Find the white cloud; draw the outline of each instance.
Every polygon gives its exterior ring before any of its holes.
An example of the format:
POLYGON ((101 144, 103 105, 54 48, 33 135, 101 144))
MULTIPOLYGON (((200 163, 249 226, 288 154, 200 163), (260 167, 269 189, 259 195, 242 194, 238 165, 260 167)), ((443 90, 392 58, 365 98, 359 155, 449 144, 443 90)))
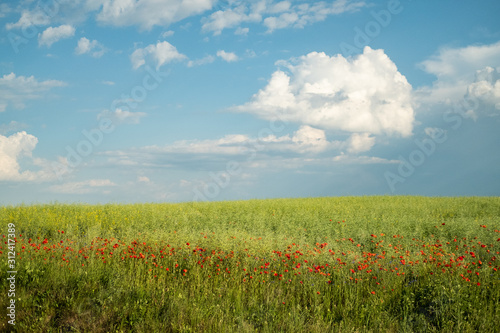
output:
POLYGON ((10 104, 17 109, 23 109, 25 106, 25 101, 42 98, 44 93, 55 87, 61 87, 66 85, 66 83, 55 80, 39 81, 32 76, 28 77, 22 76, 17 76, 13 73, 9 73, 0 78, 0 113, 6 110, 8 105, 10 104))
MULTIPOLYGON (((156 26, 167 27, 186 18, 202 14, 213 8, 217 0, 81 0, 58 2, 57 12, 45 12, 40 5, 31 10, 24 10, 17 22, 6 24, 7 30, 25 28, 31 26, 45 26, 55 22, 66 24, 76 25, 83 22, 88 18, 90 13, 95 13, 95 20, 99 23, 118 27, 131 26, 138 26, 144 30, 150 30, 156 26)), ((323 20, 330 15, 337 15, 342 13, 355 11, 366 5, 363 1, 347 0, 337 0, 330 2, 322 1, 310 3, 306 2, 263 0, 257 1, 228 1, 226 9, 213 12, 207 17, 202 19, 202 30, 217 35, 227 28, 239 28, 242 23, 264 24, 269 32, 275 29, 291 27, 301 28, 309 24, 323 20)), ((248 34, 248 28, 240 28, 236 34, 248 34)), ((3 5, 1 13, 10 10, 7 6, 3 5)), ((171 31, 166 31, 166 35, 170 35, 171 31)), ((162 38, 168 37, 162 34, 162 38)))
POLYGON ((447 131, 443 129, 439 128, 432 127, 428 127, 424 129, 424 133, 428 136, 432 138, 441 136, 446 135, 447 131))
POLYGON ((156 64, 157 69, 163 65, 172 61, 177 60, 183 60, 188 58, 184 55, 179 53, 175 47, 166 41, 158 42, 156 45, 152 44, 149 45, 145 48, 139 48, 134 51, 130 57, 134 70, 146 64, 147 58, 151 58, 156 64))
POLYGON ((412 104, 412 87, 383 50, 374 50, 366 46, 362 55, 352 58, 344 58, 341 54, 331 57, 323 53, 313 52, 288 62, 281 61, 277 64, 287 67, 290 75, 281 70, 274 72, 267 86, 254 95, 251 101, 241 106, 233 108, 234 111, 253 113, 264 119, 278 119, 317 127, 328 130, 338 130, 348 132, 354 132, 408 136, 412 134, 414 115, 412 104))
POLYGON ((163 160, 160 164, 164 167, 172 163, 176 163, 180 161, 221 157, 244 158, 257 153, 274 155, 278 153, 289 154, 317 154, 331 150, 340 150, 346 147, 346 143, 338 141, 328 141, 324 131, 305 125, 290 135, 277 136, 273 134, 258 138, 253 138, 247 135, 237 134, 226 135, 218 139, 196 140, 180 140, 168 145, 160 146, 155 145, 124 151, 106 152, 102 154, 110 157, 110 162, 122 165, 135 166, 153 166, 158 165, 157 159, 163 160), (167 157, 167 161, 162 159, 167 157))
POLYGON ((300 152, 318 152, 326 150, 330 144, 326 138, 325 132, 322 130, 310 127, 310 126, 305 125, 300 127, 298 131, 297 130, 292 138, 292 142, 297 146, 295 149, 300 152))
POLYGON ((251 13, 246 13, 250 10, 243 4, 238 5, 237 7, 228 9, 224 11, 220 10, 213 13, 207 18, 203 19, 202 31, 207 32, 213 32, 213 36, 220 35, 224 29, 238 27, 241 23, 250 22, 259 22, 263 19, 261 15, 262 9, 262 2, 254 3, 251 13))
POLYGON ((97 41, 95 40, 91 42, 90 40, 85 37, 82 37, 78 42, 78 44, 76 48, 75 47, 75 52, 78 56, 79 55, 90 52, 94 45, 97 45, 97 41))
POLYGON ((251 49, 247 49, 245 52, 245 56, 248 58, 253 58, 257 56, 256 52, 255 51, 251 49))
POLYGON ((6 16, 6 14, 10 13, 12 11, 8 4, 2 3, 4 4, 0 4, 0 18, 2 18, 6 16))
POLYGON ((157 146, 144 147, 146 151, 159 151, 167 153, 192 154, 211 154, 236 155, 241 153, 240 147, 251 141, 249 137, 245 135, 227 135, 219 139, 213 140, 182 140, 174 142, 173 144, 161 147, 157 146))
POLYGON ((245 34, 249 32, 247 27, 245 31, 239 26, 243 23, 262 23, 266 27, 268 32, 289 27, 300 28, 313 23, 324 20, 330 15, 337 15, 346 12, 353 12, 367 5, 363 1, 357 1, 339 0, 329 3, 321 1, 312 4, 306 3, 302 3, 294 5, 289 1, 283 1, 276 3, 269 0, 263 0, 249 4, 238 2, 234 2, 234 7, 214 12, 208 17, 202 20, 202 31, 207 32, 211 32, 215 35, 219 35, 224 29, 237 28, 235 34, 245 34))
POLYGON ((78 55, 89 53, 92 57, 97 58, 101 57, 106 51, 103 45, 96 40, 91 41, 85 37, 82 37, 78 42, 77 46, 75 49, 75 53, 78 55))
POLYGON ((284 13, 282 14, 278 17, 269 17, 264 20, 264 25, 268 28, 268 32, 271 32, 277 29, 282 29, 291 26, 299 20, 299 16, 296 12, 293 12, 289 13, 284 13))
POLYGON ((138 182, 145 183, 149 183, 151 182, 149 178, 145 176, 139 176, 137 179, 138 182))
POLYGON ((371 137, 369 133, 353 133, 349 139, 348 142, 349 145, 347 151, 355 154, 368 151, 372 148, 375 143, 375 137, 371 137))
POLYGON ((32 153, 38 143, 38 139, 34 136, 23 131, 21 131, 7 137, 7 136, 0 135, 0 181, 45 181, 55 179, 55 174, 51 170, 47 162, 44 160, 37 158, 33 158, 32 153), (29 170, 21 171, 20 160, 24 160, 33 165, 42 169, 38 171, 31 171, 29 170))
POLYGON ((437 79, 432 86, 421 87, 417 92, 419 100, 423 102, 437 103, 442 102, 450 103, 455 102, 463 97, 466 93, 469 85, 475 81, 476 72, 489 67, 495 68, 500 66, 500 42, 488 45, 476 46, 469 46, 461 48, 443 48, 435 55, 420 64, 421 68, 428 73, 435 75, 437 79))
POLYGON ((39 46, 44 46, 50 47, 54 43, 62 39, 73 37, 75 32, 75 28, 70 25, 62 25, 58 27, 50 27, 43 31, 38 37, 39 46))
POLYGON ((102 10, 97 15, 97 21, 106 24, 117 26, 126 26, 137 25, 144 29, 148 30, 155 26, 167 26, 190 16, 201 14, 205 11, 211 9, 216 0, 143 0, 139 1, 125 0, 102 0, 102 10))
POLYGON ((2 165, 0 176, 0 180, 16 180, 27 179, 31 177, 30 173, 26 171, 22 173, 19 172, 20 168, 18 161, 19 157, 24 155, 30 157, 38 142, 38 139, 32 135, 30 135, 23 131, 24 132, 19 132, 8 137, 0 135, 0 165, 2 165))
POLYGON ((433 56, 429 59, 422 62, 421 65, 426 72, 436 75, 438 77, 450 77, 457 78, 466 77, 471 79, 475 72, 477 70, 489 65, 495 65, 496 63, 500 63, 500 59, 498 59, 500 52, 500 41, 494 44, 479 46, 470 46, 462 48, 444 48, 440 50, 438 54, 433 56))
POLYGON ((249 30, 249 28, 248 27, 242 28, 243 27, 238 27, 235 31, 234 35, 241 35, 246 36, 248 34, 249 30))
POLYGON ((124 110, 118 108, 113 111, 105 110, 98 114, 97 119, 99 120, 105 118, 111 119, 114 124, 124 123, 133 124, 140 124, 140 119, 146 116, 146 113, 142 112, 132 112, 124 110))
POLYGON ((495 115, 500 115, 500 68, 485 67, 483 70, 477 71, 475 81, 468 86, 467 89, 466 99, 475 102, 474 107, 468 111, 473 113, 472 116, 474 118, 478 116, 478 114, 495 115))
POLYGON ((338 163, 347 164, 358 164, 356 165, 365 164, 397 164, 402 162, 399 160, 389 160, 377 157, 363 156, 358 156, 343 154, 341 154, 331 159, 331 161, 338 163))
POLYGON ((162 38, 166 38, 174 35, 174 31, 170 30, 163 32, 161 35, 162 38))
POLYGON ((55 24, 68 24, 73 26, 78 25, 86 21, 89 17, 89 13, 97 11, 101 9, 103 0, 78 0, 68 1, 64 0, 52 1, 40 1, 28 0, 17 3, 21 3, 17 7, 32 7, 32 9, 23 9, 20 17, 18 21, 14 23, 6 23, 6 29, 25 29, 32 26, 32 28, 25 30, 28 34, 44 26, 55 24))
POLYGON ((189 67, 193 67, 207 64, 211 63, 215 61, 215 57, 211 55, 208 55, 200 59, 194 60, 189 60, 187 66, 189 67))
POLYGON ((281 1, 281 2, 274 4, 273 4, 269 7, 268 12, 272 14, 279 13, 287 11, 291 9, 291 3, 288 1, 281 1))
POLYGON ((219 50, 216 55, 219 57, 221 57, 224 61, 229 62, 233 62, 238 60, 238 56, 234 53, 230 52, 226 52, 223 50, 219 50))
POLYGON ((57 185, 53 185, 48 188, 50 192, 58 193, 73 194, 83 194, 99 192, 106 194, 110 192, 105 188, 117 186, 117 185, 108 179, 93 179, 79 182, 68 182, 63 184, 57 185))
MULTIPOLYGON (((208 55, 200 59, 188 61, 187 66, 189 67, 193 67, 208 64, 214 62, 216 58, 212 55, 208 55)), ((234 62, 239 60, 238 56, 235 53, 231 52, 227 52, 223 50, 219 50, 218 52, 217 50, 216 56, 221 58, 222 59, 227 62, 234 62)))
POLYGON ((102 85, 103 84, 111 86, 115 85, 115 82, 111 81, 102 81, 102 85))
POLYGON ((50 24, 50 18, 44 13, 40 9, 36 9, 33 11, 24 10, 21 15, 20 19, 15 23, 6 23, 6 30, 19 29, 24 29, 33 25, 38 26, 42 26, 50 24))
POLYGON ((0 135, 6 135, 12 132, 17 132, 22 130, 28 127, 26 124, 15 121, 11 121, 10 123, 4 124, 0 124, 0 135))

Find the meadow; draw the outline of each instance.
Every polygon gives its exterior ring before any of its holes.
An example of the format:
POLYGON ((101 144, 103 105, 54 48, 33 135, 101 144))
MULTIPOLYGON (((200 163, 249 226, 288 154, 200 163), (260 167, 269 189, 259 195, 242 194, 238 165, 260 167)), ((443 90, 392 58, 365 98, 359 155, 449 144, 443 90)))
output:
POLYGON ((296 199, 280 199, 178 204, 36 205, 0 206, 0 262, 2 319, 0 331, 24 332, 500 332, 500 197, 435 198, 408 196, 369 196, 296 199), (16 326, 8 324, 7 312, 9 225, 15 226, 16 310, 16 326))

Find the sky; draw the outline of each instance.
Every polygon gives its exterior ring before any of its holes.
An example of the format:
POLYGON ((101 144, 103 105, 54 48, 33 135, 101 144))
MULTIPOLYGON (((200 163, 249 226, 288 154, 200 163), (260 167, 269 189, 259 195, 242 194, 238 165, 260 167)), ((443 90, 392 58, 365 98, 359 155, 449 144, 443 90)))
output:
POLYGON ((0 205, 47 203, 112 203, 213 201, 276 198, 363 195, 500 196, 500 2, 496 0, 473 1, 351 0, 320 1, 230 0, 24 0, 0 2, 0 205))

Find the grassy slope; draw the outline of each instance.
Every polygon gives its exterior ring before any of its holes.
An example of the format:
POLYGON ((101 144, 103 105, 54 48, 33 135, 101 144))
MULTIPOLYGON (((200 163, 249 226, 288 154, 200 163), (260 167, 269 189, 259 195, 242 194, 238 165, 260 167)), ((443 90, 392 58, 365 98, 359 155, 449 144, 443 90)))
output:
MULTIPOLYGON (((424 330, 475 331, 494 331, 500 318, 499 302, 500 294, 498 261, 491 261, 499 249, 500 207, 500 198, 440 198, 387 196, 265 200, 207 203, 116 205, 49 205, 0 208, 0 221, 6 230, 9 222, 16 223, 16 234, 20 234, 17 250, 25 243, 26 248, 17 261, 18 331, 110 331, 326 331, 420 331, 424 330), (436 260, 426 263, 417 255, 422 249, 440 260, 456 259, 467 251, 475 251, 477 257, 467 257, 464 262, 472 268, 469 283, 460 276, 462 266, 443 273, 436 260), (138 253, 146 253, 146 259, 120 259, 117 253, 131 246, 138 253), (363 263, 367 253, 381 254, 387 251, 377 262, 363 263), (402 254, 407 261, 421 260, 418 265, 401 265, 398 257, 402 254), (171 256, 160 259, 160 254, 175 247, 171 256), (37 250, 28 244, 29 237, 42 248, 37 250), (196 261, 201 258, 206 259, 203 269, 196 261), (485 262, 481 269, 475 262, 480 259, 485 262), (56 247, 43 251, 43 245, 56 247), (267 271, 259 268, 269 262, 267 271), (292 270, 300 261, 302 268, 292 270), (60 260, 64 253, 69 262, 60 260), (295 250, 303 254, 294 258, 295 250), (291 260, 283 256, 292 253, 291 260), (203 256, 196 258, 199 249, 203 256), (40 244, 46 237, 48 244, 40 244)), ((0 276, 5 285, 7 257, 2 251, 0 276)), ((5 308, 7 300, 2 299, 1 306, 5 308)))

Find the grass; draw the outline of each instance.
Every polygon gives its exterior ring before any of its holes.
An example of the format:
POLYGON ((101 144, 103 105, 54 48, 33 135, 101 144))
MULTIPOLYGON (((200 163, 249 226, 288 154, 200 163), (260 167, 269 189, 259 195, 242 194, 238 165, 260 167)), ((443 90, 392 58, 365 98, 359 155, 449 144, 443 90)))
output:
MULTIPOLYGON (((0 323, 0 329, 21 332, 350 332, 496 332, 500 321, 500 198, 436 198, 405 196, 326 198, 261 200, 209 203, 106 205, 43 205, 0 207, 1 237, 7 241, 9 223, 15 224, 16 244, 16 326, 9 325, 6 319, 0 323)), ((0 248, 0 271, 2 290, 8 291, 7 243, 0 248)), ((1 297, 1 307, 7 309, 9 298, 1 297)))

